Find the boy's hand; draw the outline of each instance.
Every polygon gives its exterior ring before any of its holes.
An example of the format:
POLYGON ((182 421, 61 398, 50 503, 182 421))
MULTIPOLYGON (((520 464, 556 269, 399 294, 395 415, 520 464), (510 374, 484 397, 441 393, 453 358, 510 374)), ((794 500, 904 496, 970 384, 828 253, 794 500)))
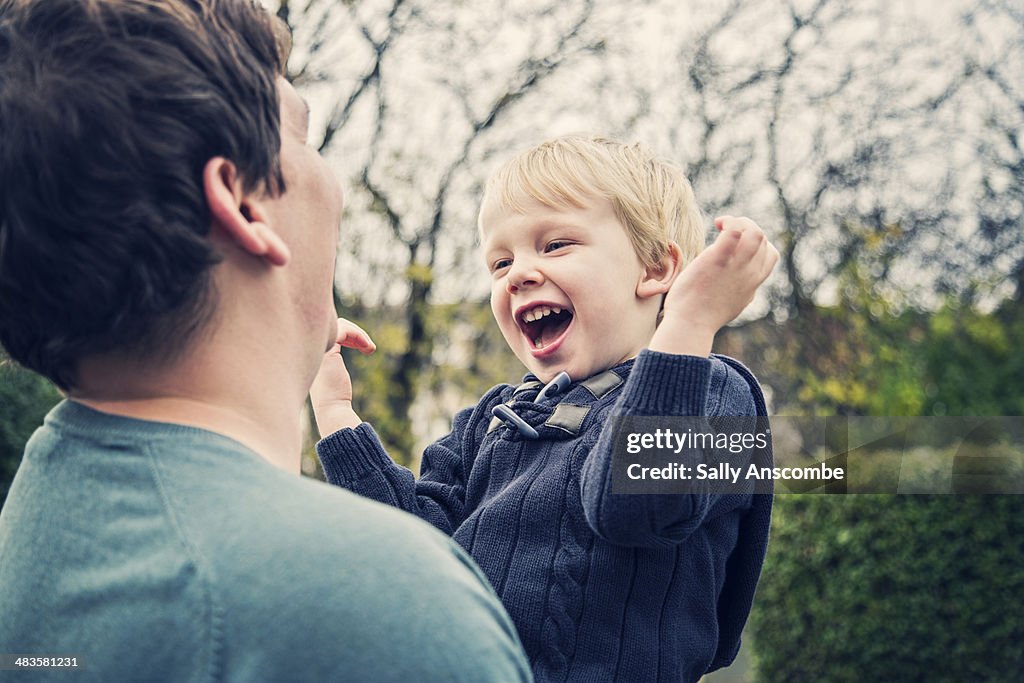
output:
POLYGON ((757 289, 769 275, 779 259, 779 253, 769 242, 760 227, 750 219, 743 217, 722 216, 715 219, 715 226, 720 232, 715 241, 695 258, 678 276, 665 297, 663 319, 649 345, 650 350, 679 354, 709 356, 716 332, 740 314, 753 298, 757 289))
POLYGON ((321 435, 325 436, 346 427, 356 427, 362 421, 352 408, 352 396, 353 392, 351 379, 341 355, 341 346, 353 348, 367 354, 373 353, 377 347, 366 332, 353 323, 340 317, 337 322, 337 337, 335 345, 325 354, 318 372, 310 389, 310 396, 317 425, 321 435))

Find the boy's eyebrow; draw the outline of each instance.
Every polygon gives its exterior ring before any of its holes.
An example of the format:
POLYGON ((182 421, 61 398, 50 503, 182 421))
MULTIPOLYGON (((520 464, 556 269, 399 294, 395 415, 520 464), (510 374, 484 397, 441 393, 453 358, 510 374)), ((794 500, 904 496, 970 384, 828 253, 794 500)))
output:
POLYGON ((498 252, 507 251, 507 249, 505 249, 499 245, 495 245, 481 242, 479 251, 485 259, 498 252))
POLYGON ((545 231, 565 229, 568 230, 584 230, 587 228, 583 224, 567 220, 544 220, 537 224, 537 227, 541 230, 545 231))

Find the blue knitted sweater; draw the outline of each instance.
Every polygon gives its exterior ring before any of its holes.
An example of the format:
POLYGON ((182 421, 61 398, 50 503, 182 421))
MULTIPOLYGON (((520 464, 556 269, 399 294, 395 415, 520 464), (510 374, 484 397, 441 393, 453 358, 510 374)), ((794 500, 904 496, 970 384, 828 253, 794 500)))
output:
POLYGON ((594 381, 576 383, 557 396, 534 403, 540 382, 493 387, 475 407, 456 414, 452 432, 425 450, 418 482, 410 471, 393 463, 368 423, 334 433, 316 445, 328 481, 419 516, 450 535, 470 553, 488 577, 516 625, 537 681, 691 681, 734 660, 765 555, 772 497, 766 494, 612 495, 610 430, 602 429, 611 416, 765 415, 764 399, 755 378, 736 361, 716 355, 710 359, 645 351, 594 381), (504 402, 539 432, 539 439, 526 440, 513 428, 492 418, 492 407, 504 402))

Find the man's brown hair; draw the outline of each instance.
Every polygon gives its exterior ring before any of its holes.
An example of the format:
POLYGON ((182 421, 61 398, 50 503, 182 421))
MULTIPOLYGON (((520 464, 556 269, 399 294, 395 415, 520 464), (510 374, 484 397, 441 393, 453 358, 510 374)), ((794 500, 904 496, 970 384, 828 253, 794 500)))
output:
POLYGON ((221 155, 235 163, 246 190, 285 191, 279 160, 280 126, 276 79, 283 71, 290 41, 281 23, 252 0, 0 0, 0 342, 12 358, 66 388, 75 386, 78 361, 88 355, 116 352, 157 359, 173 355, 202 327, 216 303, 210 276, 218 257, 208 238, 210 220, 201 174, 208 159, 221 155))

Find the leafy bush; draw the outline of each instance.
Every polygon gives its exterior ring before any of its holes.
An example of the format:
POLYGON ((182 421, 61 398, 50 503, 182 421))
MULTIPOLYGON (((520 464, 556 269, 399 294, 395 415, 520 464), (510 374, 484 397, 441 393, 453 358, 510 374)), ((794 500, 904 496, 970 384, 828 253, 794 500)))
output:
POLYGON ((0 355, 0 508, 5 499, 15 472, 20 462, 25 443, 39 425, 48 410, 60 400, 60 395, 46 379, 6 362, 0 355))
POLYGON ((852 681, 1016 681, 1024 664, 1024 614, 1017 603, 1024 592, 1024 496, 902 495, 786 495, 777 497, 771 543, 750 624, 754 657, 762 681, 812 681, 824 683, 852 681))

